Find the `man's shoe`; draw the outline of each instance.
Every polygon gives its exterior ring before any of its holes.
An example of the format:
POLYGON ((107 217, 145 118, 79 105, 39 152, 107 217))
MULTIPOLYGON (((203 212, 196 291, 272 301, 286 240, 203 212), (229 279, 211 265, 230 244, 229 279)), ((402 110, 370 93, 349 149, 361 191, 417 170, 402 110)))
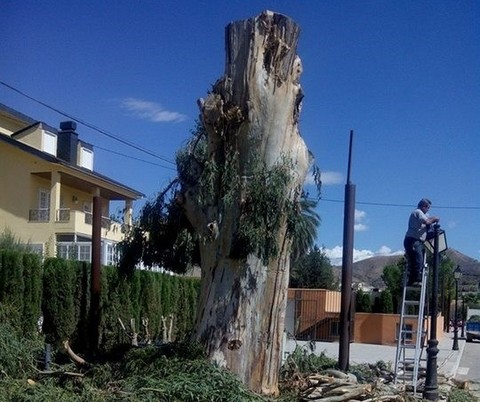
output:
POLYGON ((413 279, 415 280, 408 280, 407 285, 407 287, 420 287, 422 284, 421 280, 413 279))

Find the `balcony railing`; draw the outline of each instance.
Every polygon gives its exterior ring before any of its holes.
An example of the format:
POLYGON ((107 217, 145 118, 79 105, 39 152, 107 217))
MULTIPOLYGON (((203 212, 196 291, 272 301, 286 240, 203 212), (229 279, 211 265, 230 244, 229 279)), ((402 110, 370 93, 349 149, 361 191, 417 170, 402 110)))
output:
POLYGON ((50 217, 50 212, 49 208, 41 208, 39 209, 30 209, 29 212, 29 221, 36 222, 48 222, 50 217))
MULTIPOLYGON (((55 218, 55 222, 65 223, 71 221, 71 212, 84 213, 84 223, 89 225, 93 225, 93 217, 92 213, 88 212, 84 212, 72 210, 69 208, 61 208, 56 210, 55 218)), ((29 210, 29 220, 32 222, 48 222, 50 218, 50 210, 47 208, 33 209, 29 210)), ((113 226, 117 225, 118 226, 117 230, 120 230, 120 224, 114 224, 110 218, 103 216, 101 218, 101 226, 103 229, 110 230, 113 226)))
MULTIPOLYGON (((101 227, 104 229, 110 229, 112 222, 110 218, 102 216, 101 221, 101 227)), ((93 217, 92 213, 88 212, 85 212, 85 223, 91 225, 93 224, 93 217)))
POLYGON ((61 208, 56 210, 56 222, 69 222, 70 220, 70 209, 68 208, 61 208))

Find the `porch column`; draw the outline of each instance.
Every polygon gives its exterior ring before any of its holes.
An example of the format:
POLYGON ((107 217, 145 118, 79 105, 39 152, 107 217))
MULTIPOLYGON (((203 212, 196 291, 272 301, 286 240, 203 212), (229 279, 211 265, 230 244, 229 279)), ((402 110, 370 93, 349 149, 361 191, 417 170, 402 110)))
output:
POLYGON ((57 211, 60 207, 61 189, 61 179, 60 172, 56 171, 52 171, 51 174, 50 195, 49 214, 49 223, 53 223, 57 221, 57 211))
POLYGON ((133 223, 133 200, 130 199, 125 201, 124 218, 124 223, 129 227, 131 227, 133 223))

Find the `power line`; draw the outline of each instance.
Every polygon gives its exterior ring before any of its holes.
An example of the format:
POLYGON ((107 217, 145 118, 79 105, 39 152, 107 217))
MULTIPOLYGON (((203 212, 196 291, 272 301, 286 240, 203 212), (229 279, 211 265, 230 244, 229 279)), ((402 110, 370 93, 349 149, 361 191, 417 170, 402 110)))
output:
POLYGON ((55 112, 77 122, 82 125, 100 133, 110 138, 123 144, 131 147, 170 164, 175 165, 173 161, 162 156, 156 154, 134 143, 117 136, 109 132, 83 120, 72 115, 62 111, 39 100, 6 83, 0 80, 0 84, 25 97, 55 112))
MULTIPOLYGON (((356 201, 356 204, 363 205, 375 206, 390 207, 396 207, 415 208, 415 205, 405 204, 386 203, 372 202, 366 202, 356 201)), ((471 210, 480 210, 480 207, 472 206, 440 206, 434 205, 435 209, 448 209, 471 210)), ((344 200, 333 199, 329 199, 321 198, 320 201, 330 202, 337 203, 344 203, 344 200)))
POLYGON ((160 167, 174 171, 176 171, 176 169, 169 166, 162 165, 154 162, 148 161, 147 160, 135 157, 105 148, 101 147, 102 146, 95 145, 95 149, 100 149, 106 152, 112 153, 118 155, 145 163, 160 167))
MULTIPOLYGON (((37 103, 57 113, 77 122, 114 140, 138 150, 170 164, 175 165, 175 162, 154 153, 140 146, 113 134, 81 119, 75 117, 69 114, 47 104, 33 97, 10 85, 0 80, 0 84, 37 103)), ((139 161, 175 171, 176 169, 135 157, 111 150, 95 145, 96 148, 125 157, 139 161)), ((385 203, 373 202, 365 202, 357 201, 356 204, 361 205, 404 208, 414 208, 414 205, 406 204, 385 203)), ((435 209, 447 209, 470 210, 480 210, 480 207, 470 206, 439 206, 435 205, 435 209)), ((344 203, 344 200, 320 198, 320 201, 338 203, 344 203)))

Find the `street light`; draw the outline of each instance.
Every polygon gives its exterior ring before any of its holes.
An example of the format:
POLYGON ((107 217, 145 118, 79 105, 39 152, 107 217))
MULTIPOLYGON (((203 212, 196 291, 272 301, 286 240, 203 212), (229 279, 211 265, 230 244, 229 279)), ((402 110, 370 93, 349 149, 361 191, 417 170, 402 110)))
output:
POLYGON ((445 231, 441 229, 439 224, 433 224, 433 231, 429 231, 427 235, 427 239, 424 243, 425 248, 434 256, 435 241, 435 237, 438 232, 438 253, 440 254, 448 249, 445 231))
POLYGON ((453 274, 455 281, 455 310, 454 317, 454 338, 453 343, 452 350, 459 350, 458 341, 458 282, 462 275, 462 272, 459 265, 456 266, 458 267, 454 270, 453 274))
POLYGON ((431 302, 431 317, 430 338, 428 342, 427 355, 427 364, 426 375, 423 398, 429 400, 438 401, 439 395, 437 377, 437 356, 439 351, 438 347, 437 332, 438 298, 438 280, 439 254, 447 249, 447 245, 445 232, 440 229, 440 224, 434 224, 432 235, 428 236, 424 244, 426 249, 433 253, 432 287, 431 302))

